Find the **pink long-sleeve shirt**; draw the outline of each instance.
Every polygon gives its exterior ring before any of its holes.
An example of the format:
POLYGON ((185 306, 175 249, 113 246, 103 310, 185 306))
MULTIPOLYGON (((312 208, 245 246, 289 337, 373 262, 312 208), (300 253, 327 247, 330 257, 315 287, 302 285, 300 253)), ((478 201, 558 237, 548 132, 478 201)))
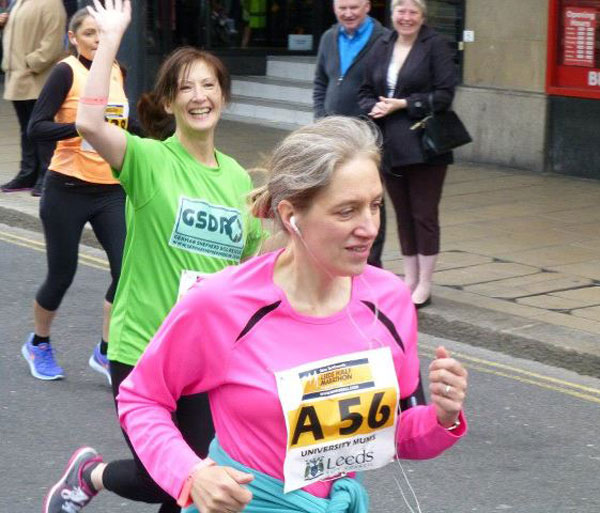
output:
MULTIPOLYGON (((390 348, 402 398, 412 395, 419 384, 416 316, 409 291, 402 281, 391 273, 367 265, 361 277, 353 278, 351 299, 347 309, 326 317, 312 317, 297 313, 290 305, 285 294, 273 281, 274 264, 280 252, 257 257, 239 266, 226 269, 206 279, 196 286, 173 308, 133 371, 121 385, 118 400, 120 420, 143 463, 155 481, 175 498, 179 497, 187 477, 200 459, 185 442, 170 417, 180 396, 208 392, 216 432, 223 449, 238 462, 282 480, 287 441, 285 421, 278 395, 274 372, 295 367, 304 363, 370 349, 370 339, 390 348), (380 313, 377 319, 374 314, 374 304, 380 313)), ((412 407, 401 414, 396 437, 399 458, 422 459, 435 457, 455 443, 467 431, 464 419, 459 428, 450 432, 439 425, 433 405, 412 407)), ((332 481, 321 481, 307 486, 304 490, 320 497, 328 497, 332 481)))

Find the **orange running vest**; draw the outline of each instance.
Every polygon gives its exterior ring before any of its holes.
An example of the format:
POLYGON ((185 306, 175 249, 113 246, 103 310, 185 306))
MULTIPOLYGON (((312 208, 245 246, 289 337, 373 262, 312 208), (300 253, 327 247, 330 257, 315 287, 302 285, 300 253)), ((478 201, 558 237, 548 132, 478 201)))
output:
MULTIPOLYGON (((49 166, 51 170, 89 182, 97 184, 115 184, 120 183, 113 176, 108 163, 98 155, 87 141, 79 136, 58 141, 53 157, 49 166)), ((74 123, 76 119, 78 104, 90 71, 74 56, 70 56, 61 61, 70 66, 73 72, 73 83, 64 101, 54 118, 57 123, 74 123)), ((129 104, 123 88, 123 75, 117 63, 112 65, 108 103, 105 109, 105 116, 107 121, 115 124, 123 129, 127 128, 129 112, 129 104)))

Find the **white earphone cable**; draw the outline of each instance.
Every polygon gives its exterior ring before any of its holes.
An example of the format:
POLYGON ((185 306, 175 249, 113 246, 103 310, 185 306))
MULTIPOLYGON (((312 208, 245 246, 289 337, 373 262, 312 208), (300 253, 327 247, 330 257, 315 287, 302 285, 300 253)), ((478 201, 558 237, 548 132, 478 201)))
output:
MULTIPOLYGON (((416 504, 416 511, 410 504, 400 483, 396 477, 392 474, 393 479, 396 483, 404 502, 411 513, 422 513, 418 498, 399 460, 399 457, 396 457, 396 461, 400 469, 404 479, 416 504)), ((382 342, 373 337, 368 337, 367 335, 355 320, 350 310, 351 300, 344 308, 351 323, 360 335, 369 345, 369 349, 372 349, 372 344, 374 340, 378 342, 381 347, 385 347, 382 342)), ((373 300, 374 315, 373 320, 368 327, 369 332, 373 329, 378 320, 379 312, 376 296, 373 289, 361 273, 359 278, 371 296, 373 300)), ((308 246, 304 240, 297 226, 295 232, 310 256, 317 265, 323 269, 330 278, 335 279, 335 278, 324 265, 321 264, 316 256, 308 246)))

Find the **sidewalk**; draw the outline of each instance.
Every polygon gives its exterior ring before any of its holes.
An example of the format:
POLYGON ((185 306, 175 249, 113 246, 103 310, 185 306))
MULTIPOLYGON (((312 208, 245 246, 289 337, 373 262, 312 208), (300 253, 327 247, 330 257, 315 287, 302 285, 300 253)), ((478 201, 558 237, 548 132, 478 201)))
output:
MULTIPOLYGON (((541 175, 505 168, 459 163, 449 170, 441 207, 442 249, 436 274, 432 306, 420 312, 420 329, 429 333, 552 363, 594 375, 600 376, 600 182, 553 175, 541 175)), ((286 131, 223 120, 219 128, 217 142, 220 149, 236 158, 247 168, 259 165, 286 131)), ((18 125, 11 104, 0 100, 0 182, 7 182, 18 171, 19 149, 18 125)), ((0 223, 6 223, 6 217, 35 220, 40 200, 26 193, 0 194, 0 223)), ((402 273, 402 266, 393 214, 388 201, 388 230, 383 258, 385 267, 394 272, 402 273)))

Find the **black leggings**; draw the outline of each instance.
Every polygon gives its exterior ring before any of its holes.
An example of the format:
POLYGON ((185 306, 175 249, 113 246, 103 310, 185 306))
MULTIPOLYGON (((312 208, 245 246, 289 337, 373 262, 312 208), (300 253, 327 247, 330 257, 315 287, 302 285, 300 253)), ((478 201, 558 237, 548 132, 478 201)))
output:
POLYGON ((82 181, 49 171, 46 176, 43 193, 40 204, 40 216, 43 225, 47 251, 48 272, 45 280, 37 292, 36 299, 39 305, 50 311, 57 310, 75 275, 78 257, 78 247, 85 224, 89 221, 98 240, 106 252, 109 262, 112 280, 105 297, 108 302, 112 304, 121 269, 121 263, 126 232, 125 219, 125 194, 120 185, 103 185, 87 184, 82 181))
MULTIPOLYGON (((162 503, 158 513, 180 513, 180 507, 176 505, 176 500, 158 486, 152 479, 144 467, 136 453, 126 433, 122 431, 133 455, 133 459, 111 461, 106 467, 103 476, 103 482, 106 489, 122 497, 132 500, 150 503, 162 503)), ((174 419, 185 440, 196 453, 202 458, 207 457, 209 445, 214 436, 214 429, 207 394, 197 394, 181 397, 178 401, 174 419)), ((113 395, 116 399, 121 382, 130 374, 134 367, 118 362, 110 361, 110 369, 112 380, 113 395)))

